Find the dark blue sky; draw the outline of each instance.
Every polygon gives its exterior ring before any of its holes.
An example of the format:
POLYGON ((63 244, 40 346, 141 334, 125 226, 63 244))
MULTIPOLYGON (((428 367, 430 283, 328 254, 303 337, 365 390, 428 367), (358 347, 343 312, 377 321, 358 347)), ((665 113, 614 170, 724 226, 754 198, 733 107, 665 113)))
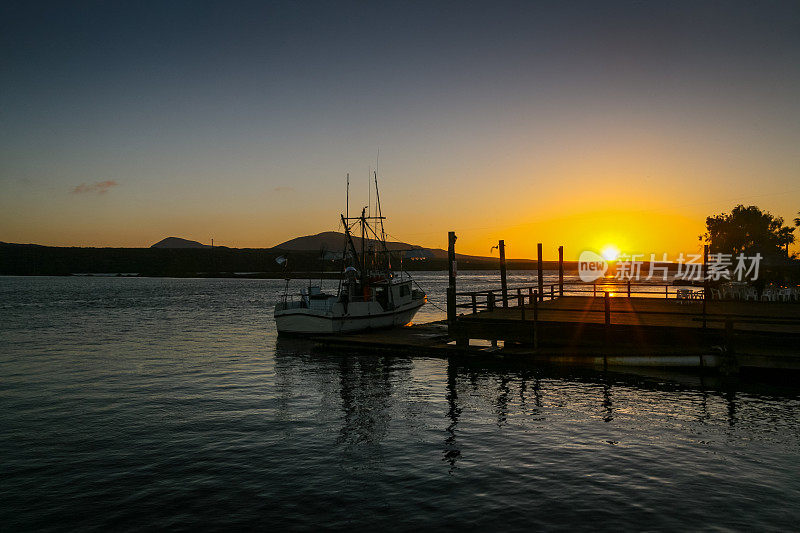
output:
POLYGON ((134 2, 4 3, 1 10, 3 131, 0 135, 0 240, 64 243, 145 245, 169 232, 206 240, 211 233, 238 245, 268 245, 299 233, 327 230, 336 223, 345 172, 365 180, 379 147, 386 194, 410 240, 435 239, 451 225, 482 230, 527 225, 535 233, 553 217, 576 215, 574 239, 579 239, 582 216, 614 187, 630 196, 614 209, 665 211, 692 221, 740 202, 758 203, 787 218, 797 211, 800 125, 800 2, 134 2), (510 198, 502 212, 481 217, 437 201, 448 194, 462 207, 482 202, 488 182, 510 198), (115 184, 94 195, 72 192, 77 187, 111 181, 115 184), (689 191, 703 200, 688 202, 674 190, 689 191), (291 226, 283 222, 297 212, 303 215, 291 226))

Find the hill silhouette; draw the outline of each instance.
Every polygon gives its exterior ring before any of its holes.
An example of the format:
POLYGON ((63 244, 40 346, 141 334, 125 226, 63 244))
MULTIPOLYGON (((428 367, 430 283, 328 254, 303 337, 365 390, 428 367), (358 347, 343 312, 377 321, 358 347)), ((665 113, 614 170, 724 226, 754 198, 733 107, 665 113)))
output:
POLYGON ((152 248, 184 249, 189 248, 209 248, 209 246, 196 241, 194 241, 177 237, 167 237, 149 247, 152 248))
MULTIPOLYGON (((273 250, 315 252, 322 250, 330 252, 340 252, 344 249, 345 233, 329 231, 316 234, 294 238, 274 246, 273 250)), ((405 251, 405 257, 445 260, 447 259, 447 251, 439 248, 428 248, 403 242, 393 241, 386 241, 387 250, 394 251, 405 251)), ((457 259, 465 259, 486 260, 490 258, 460 254, 456 254, 457 259)), ((366 239, 365 247, 368 248, 372 246, 377 248, 377 241, 373 239, 366 239)), ((361 247, 361 237, 353 236, 354 245, 359 251, 361 247)))
MULTIPOLYGON (((292 251, 313 251, 323 249, 330 251, 339 251, 343 249, 345 241, 345 237, 344 233, 332 231, 325 232, 294 238, 274 246, 273 249, 292 251)), ((406 243, 393 241, 386 241, 387 248, 391 251, 402 250, 423 250, 423 247, 406 243)), ((378 242, 374 239, 367 238, 365 244, 366 247, 375 246, 378 242)), ((353 236, 354 243, 357 248, 361 248, 361 238, 357 236, 353 236)))

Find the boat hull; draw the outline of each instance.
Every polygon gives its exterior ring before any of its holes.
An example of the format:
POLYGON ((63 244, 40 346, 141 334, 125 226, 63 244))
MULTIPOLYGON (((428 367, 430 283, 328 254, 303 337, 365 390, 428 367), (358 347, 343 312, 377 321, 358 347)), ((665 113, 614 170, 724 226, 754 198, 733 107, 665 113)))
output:
POLYGON ((350 314, 345 314, 330 312, 326 313, 310 309, 289 309, 275 312, 276 327, 279 334, 333 334, 346 333, 372 329, 387 328, 406 325, 411 322, 415 314, 424 304, 426 300, 422 299, 410 302, 391 311, 382 311, 379 306, 365 309, 353 309, 358 304, 351 304, 350 314))

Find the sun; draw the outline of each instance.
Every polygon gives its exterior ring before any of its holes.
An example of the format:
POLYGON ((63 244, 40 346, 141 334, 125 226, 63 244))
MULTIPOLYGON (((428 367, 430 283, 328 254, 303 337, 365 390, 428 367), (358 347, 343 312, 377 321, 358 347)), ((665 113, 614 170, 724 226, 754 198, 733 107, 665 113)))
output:
POLYGON ((617 260, 620 254, 620 250, 613 245, 606 245, 601 252, 601 256, 608 261, 613 261, 617 260))

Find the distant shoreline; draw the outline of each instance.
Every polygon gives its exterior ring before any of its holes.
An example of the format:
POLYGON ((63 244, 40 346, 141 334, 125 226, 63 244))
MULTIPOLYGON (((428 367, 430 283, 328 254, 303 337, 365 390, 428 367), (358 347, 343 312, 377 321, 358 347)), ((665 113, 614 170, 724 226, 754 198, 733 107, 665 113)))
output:
MULTIPOLYGON (((340 261, 320 258, 320 251, 297 251, 277 249, 197 248, 101 248, 55 247, 25 244, 0 243, 0 275, 67 276, 85 275, 131 277, 223 278, 283 279, 287 277, 299 279, 326 277, 339 278, 340 261)), ((404 259, 394 258, 392 263, 397 271, 402 266, 405 271, 448 271, 447 258, 404 259)), ((495 257, 478 257, 457 254, 457 268, 462 271, 499 271, 499 259, 495 257)), ((537 261, 528 259, 507 259, 507 271, 535 271, 538 267, 537 261)), ((564 261, 564 272, 573 275, 577 273, 578 261, 564 261)), ((553 271, 558 269, 558 261, 546 260, 542 262, 543 270, 553 271)), ((649 262, 641 262, 642 273, 649 271, 649 262)), ((679 265, 671 263, 668 271, 675 271, 679 265)))
MULTIPOLYGON (((322 258, 319 251, 296 251, 279 249, 195 248, 101 248, 53 247, 36 245, 0 243, 0 275, 35 275, 64 276, 93 274, 108 275, 136 274, 141 277, 252 277, 280 279, 289 275, 293 277, 308 276, 319 277, 319 272, 327 272, 338 277, 340 261, 322 258)), ((392 262, 397 270, 401 266, 408 271, 446 271, 448 267, 447 258, 402 259, 395 257, 392 262)), ((458 268, 462 270, 499 270, 498 258, 457 255, 458 268)), ((520 260, 508 259, 507 270, 536 270, 536 260, 520 260)), ((564 261, 565 271, 577 271, 577 261, 564 261)), ((549 270, 558 269, 558 261, 543 261, 543 268, 549 270)))
MULTIPOLYGON (((275 272, 249 272, 245 273, 233 272, 220 272, 216 273, 200 272, 187 272, 179 274, 152 274, 104 272, 88 272, 57 274, 35 273, 19 274, 21 273, 10 274, 0 272, 0 276, 13 277, 82 277, 105 278, 153 278, 198 279, 332 279, 339 279, 341 270, 320 272, 308 271, 287 273, 275 272)), ((460 268, 466 272, 499 272, 499 268, 460 268)), ((424 269, 404 270, 408 272, 431 272, 444 273, 448 270, 443 269, 424 269)), ((536 272, 536 266, 532 268, 508 268, 507 272, 536 272)), ((577 275, 577 270, 564 269, 565 275, 577 275)), ((544 271, 551 272, 558 271, 554 268, 552 269, 545 268, 544 271)))

